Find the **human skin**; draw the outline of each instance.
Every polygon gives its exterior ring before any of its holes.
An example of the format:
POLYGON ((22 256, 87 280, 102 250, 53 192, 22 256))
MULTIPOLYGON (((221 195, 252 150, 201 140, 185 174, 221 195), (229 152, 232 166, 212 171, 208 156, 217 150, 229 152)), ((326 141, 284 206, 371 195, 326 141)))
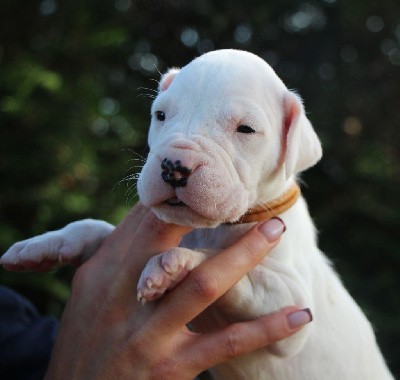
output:
POLYGON ((191 379, 204 370, 231 358, 271 344, 295 333, 311 319, 310 313, 293 306, 251 321, 236 323, 218 331, 202 334, 190 331, 186 325, 222 295, 265 257, 268 252, 278 243, 285 226, 277 219, 258 224, 236 243, 199 265, 179 284, 160 300, 142 305, 135 299, 136 287, 142 270, 150 257, 177 246, 181 238, 190 228, 161 222, 151 211, 139 203, 116 228, 93 257, 79 267, 73 279, 71 295, 64 312, 45 380, 104 379, 191 379))

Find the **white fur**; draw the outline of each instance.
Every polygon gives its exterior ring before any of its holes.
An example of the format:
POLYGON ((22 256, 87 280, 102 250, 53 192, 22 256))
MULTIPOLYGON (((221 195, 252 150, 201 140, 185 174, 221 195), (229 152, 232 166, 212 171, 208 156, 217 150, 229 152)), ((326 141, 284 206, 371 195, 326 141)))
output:
MULTIPOLYGON (((264 61, 250 53, 232 50, 223 50, 205 54, 180 70, 174 69, 163 76, 159 88, 159 94, 152 105, 152 120, 149 136, 150 153, 139 179, 138 188, 141 201, 153 209, 161 220, 197 227, 194 231, 183 238, 182 246, 152 258, 143 272, 138 285, 138 297, 144 302, 159 297, 183 278, 187 272, 211 255, 235 241, 249 229, 252 225, 227 225, 223 223, 235 221, 251 207, 277 198, 293 184, 297 173, 315 164, 322 155, 320 143, 306 115, 300 98, 288 89, 264 61), (174 162, 179 160, 192 171, 186 186, 174 188, 161 178, 161 162, 165 157, 174 162), (241 133, 237 129, 241 124, 254 128, 255 133, 241 133), (185 206, 170 206, 164 202, 172 199, 184 201, 185 206), (164 112, 165 120, 158 120, 157 113, 164 112)), ((300 198, 295 205, 281 215, 287 227, 280 243, 267 258, 195 321, 192 325, 199 331, 210 331, 235 321, 251 319, 289 305, 311 308, 315 320, 298 333, 273 345, 230 361, 211 370, 216 379, 331 380, 380 380, 393 379, 386 366, 376 343, 371 326, 357 305, 344 288, 329 262, 317 247, 315 230, 304 199, 300 198)), ((28 257, 31 244, 39 242, 46 253, 57 231, 24 242, 24 255, 12 247, 1 260, 6 266, 21 265, 21 256, 28 257)), ((76 230, 60 230, 65 240, 77 239, 76 230)), ((53 256, 56 262, 61 253, 54 252, 53 256)), ((103 234, 92 239, 104 239, 103 234)), ((37 260, 36 252, 31 259, 37 260)), ((50 257, 43 253, 42 258, 50 257)))
POLYGON ((45 268, 46 270, 64 264, 87 259, 99 248, 101 244, 113 230, 114 226, 106 222, 97 220, 87 219, 79 221, 72 222, 60 230, 48 232, 38 236, 18 242, 11 246, 1 258, 0 263, 12 270, 15 267, 19 269, 37 269, 41 262, 48 261, 49 266, 45 268))

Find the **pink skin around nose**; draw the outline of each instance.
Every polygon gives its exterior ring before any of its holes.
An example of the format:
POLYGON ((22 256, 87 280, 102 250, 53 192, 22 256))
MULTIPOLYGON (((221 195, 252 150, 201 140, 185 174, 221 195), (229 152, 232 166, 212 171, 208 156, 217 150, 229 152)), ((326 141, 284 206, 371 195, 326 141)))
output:
POLYGON ((182 165, 181 160, 171 161, 167 157, 162 160, 161 167, 162 171, 161 176, 164 181, 165 182, 174 188, 181 187, 186 187, 188 179, 192 172, 192 169, 182 165))
MULTIPOLYGON (((140 199, 146 205, 153 208, 156 213, 164 220, 176 223, 189 223, 194 226, 198 224, 209 225, 237 218, 245 211, 248 205, 248 201, 242 184, 231 171, 227 169, 218 156, 200 149, 192 149, 191 144, 176 144, 159 149, 158 155, 150 156, 142 171, 138 186, 140 199), (163 179, 162 161, 166 158, 173 164, 180 160, 180 165, 191 171, 184 186, 173 186, 163 179), (185 207, 170 207, 172 206, 187 206, 185 207)), ((181 180, 181 174, 172 172, 171 179, 181 180)))

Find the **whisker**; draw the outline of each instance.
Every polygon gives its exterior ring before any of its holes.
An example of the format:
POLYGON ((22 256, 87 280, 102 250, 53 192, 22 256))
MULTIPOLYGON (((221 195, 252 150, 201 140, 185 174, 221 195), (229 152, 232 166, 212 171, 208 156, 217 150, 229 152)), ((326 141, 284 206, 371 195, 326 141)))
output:
POLYGON ((153 99, 157 96, 158 92, 157 90, 151 88, 143 87, 138 87, 137 90, 139 92, 137 95, 137 97, 146 97, 152 99, 153 99))
POLYGON ((156 94, 158 94, 158 91, 154 89, 145 87, 138 87, 137 90, 144 90, 154 92, 156 94))
POLYGON ((128 205, 132 203, 133 199, 138 197, 137 188, 136 184, 132 184, 127 190, 126 193, 126 204, 128 205))
POLYGON ((156 65, 154 63, 154 66, 159 75, 162 76, 162 74, 156 65))
POLYGON ((124 174, 126 174, 128 171, 138 169, 136 168, 142 169, 144 165, 144 164, 142 165, 134 165, 125 170, 124 174))
POLYGON ((134 149, 128 148, 124 148, 123 151, 127 151, 135 155, 144 162, 146 161, 146 158, 141 155, 133 150, 134 149))
POLYGON ((127 205, 131 205, 138 196, 137 187, 137 180, 139 179, 140 173, 146 161, 146 158, 137 152, 130 148, 124 148, 123 151, 135 155, 127 160, 127 164, 132 164, 125 170, 123 178, 116 182, 113 188, 113 190, 122 186, 126 187, 125 194, 126 199, 125 201, 127 205))
POLYGON ((125 177, 117 182, 116 185, 118 185, 122 183, 127 182, 134 180, 137 180, 139 177, 140 173, 135 173, 131 174, 125 177))
MULTIPOLYGON (((154 78, 150 78, 150 80, 156 83, 157 83, 157 89, 160 83, 160 80, 154 78)), ((163 75, 160 71, 157 70, 160 75, 160 77, 163 75)))
POLYGON ((155 99, 156 97, 156 95, 150 94, 138 94, 137 97, 142 97, 146 98, 155 99))

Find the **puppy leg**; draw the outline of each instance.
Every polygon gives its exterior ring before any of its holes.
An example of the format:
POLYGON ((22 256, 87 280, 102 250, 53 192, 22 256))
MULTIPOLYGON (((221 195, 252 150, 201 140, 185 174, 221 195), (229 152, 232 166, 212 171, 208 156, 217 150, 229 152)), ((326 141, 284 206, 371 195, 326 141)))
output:
POLYGON ((8 249, 6 253, 0 258, 0 263, 6 270, 19 271, 25 271, 29 270, 38 271, 46 271, 63 264, 75 262, 79 260, 84 261, 94 254, 98 248, 108 235, 113 231, 114 227, 110 224, 103 221, 88 219, 71 223, 59 230, 48 232, 38 236, 22 241, 16 243, 8 249))
POLYGON ((137 288, 137 300, 143 303, 155 300, 159 298, 168 290, 173 288, 186 277, 191 270, 205 260, 208 255, 203 252, 190 250, 186 248, 177 247, 153 257, 149 260, 140 277, 137 288))

